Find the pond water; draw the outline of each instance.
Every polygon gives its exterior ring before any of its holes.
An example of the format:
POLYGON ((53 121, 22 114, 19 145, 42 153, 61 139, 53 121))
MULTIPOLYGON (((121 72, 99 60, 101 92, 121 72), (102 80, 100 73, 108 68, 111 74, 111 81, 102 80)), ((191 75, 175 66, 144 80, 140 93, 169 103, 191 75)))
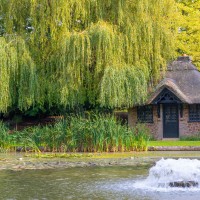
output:
POLYGON ((164 188, 156 190, 149 187, 140 187, 149 177, 149 167, 145 166, 141 167, 124 167, 120 166, 104 167, 94 167, 61 169, 47 170, 33 170, 11 171, 4 170, 0 171, 0 199, 15 200, 32 199, 36 200, 43 199, 41 200, 70 199, 114 199, 119 200, 123 199, 142 200, 155 200, 159 199, 166 200, 172 199, 177 200, 185 199, 190 200, 195 200, 199 199, 200 191, 199 189, 184 188, 184 189, 173 189, 164 188))

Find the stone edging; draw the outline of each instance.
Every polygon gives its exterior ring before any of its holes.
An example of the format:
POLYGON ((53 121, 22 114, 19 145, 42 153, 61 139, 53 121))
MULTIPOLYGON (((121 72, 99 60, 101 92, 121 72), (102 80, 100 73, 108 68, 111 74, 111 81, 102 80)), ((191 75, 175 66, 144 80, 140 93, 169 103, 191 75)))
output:
POLYGON ((148 151, 200 151, 200 146, 150 146, 149 148, 148 146, 148 151))

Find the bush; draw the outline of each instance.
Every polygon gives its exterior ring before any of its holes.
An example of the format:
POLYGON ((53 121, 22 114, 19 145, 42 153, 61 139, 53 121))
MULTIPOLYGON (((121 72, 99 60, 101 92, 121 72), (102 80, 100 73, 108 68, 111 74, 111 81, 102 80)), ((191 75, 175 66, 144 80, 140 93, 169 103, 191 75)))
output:
POLYGON ((200 141, 200 133, 196 133, 192 135, 184 136, 180 137, 180 140, 183 141, 200 141))

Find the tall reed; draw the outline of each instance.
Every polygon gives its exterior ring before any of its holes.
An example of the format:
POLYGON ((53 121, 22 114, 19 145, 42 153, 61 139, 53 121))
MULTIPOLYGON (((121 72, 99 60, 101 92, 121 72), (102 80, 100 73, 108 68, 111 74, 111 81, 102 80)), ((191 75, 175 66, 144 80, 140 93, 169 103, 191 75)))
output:
POLYGON ((1 121, 0 126, 0 135, 1 133, 0 147, 4 149, 14 147, 21 147, 22 150, 26 150, 39 151, 41 150, 55 152, 106 152, 129 151, 134 150, 138 151, 147 149, 149 137, 148 129, 143 125, 139 124, 133 129, 131 129, 117 121, 115 117, 111 115, 107 115, 97 114, 91 113, 93 114, 88 114, 84 117, 78 115, 70 116, 57 122, 56 124, 48 126, 40 127, 41 126, 31 127, 27 128, 22 131, 17 131, 11 135, 7 133, 9 132, 1 121))
POLYGON ((7 151, 10 147, 10 141, 9 130, 5 124, 1 121, 0 122, 0 151, 7 151))

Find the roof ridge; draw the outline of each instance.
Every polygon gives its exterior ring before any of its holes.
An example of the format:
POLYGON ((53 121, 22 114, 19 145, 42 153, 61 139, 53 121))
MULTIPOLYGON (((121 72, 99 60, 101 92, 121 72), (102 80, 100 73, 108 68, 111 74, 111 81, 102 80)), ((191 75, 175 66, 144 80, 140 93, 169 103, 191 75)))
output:
POLYGON ((166 88, 169 90, 176 96, 184 103, 190 103, 188 104, 192 103, 190 99, 183 93, 178 85, 174 79, 170 78, 164 78, 157 86, 151 97, 148 102, 148 104, 152 103, 155 98, 166 88))
POLYGON ((198 71, 198 70, 195 65, 192 64, 192 62, 178 61, 176 60, 172 62, 173 63, 168 64, 167 69, 167 71, 177 71, 190 70, 194 70, 198 71))

